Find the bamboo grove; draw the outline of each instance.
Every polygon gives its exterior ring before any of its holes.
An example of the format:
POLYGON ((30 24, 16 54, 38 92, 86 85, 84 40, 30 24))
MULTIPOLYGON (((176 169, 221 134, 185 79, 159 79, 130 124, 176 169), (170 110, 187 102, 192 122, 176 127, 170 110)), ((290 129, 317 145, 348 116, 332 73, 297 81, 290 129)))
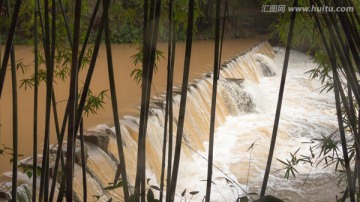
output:
MULTIPOLYGON (((117 97, 116 90, 111 43, 111 23, 109 19, 109 10, 114 2, 109 0, 97 0, 89 19, 85 23, 82 17, 84 0, 73 0, 71 16, 65 12, 63 0, 34 0, 32 5, 34 60, 34 80, 33 132, 32 201, 74 201, 73 188, 76 144, 80 144, 83 187, 84 196, 83 201, 87 201, 86 167, 83 128, 83 118, 87 108, 86 103, 101 43, 105 42, 109 85, 119 162, 112 189, 122 189, 122 201, 175 201, 176 191, 183 138, 183 132, 186 113, 186 100, 189 84, 189 75, 194 27, 194 18, 196 17, 195 0, 187 1, 186 38, 186 46, 179 115, 177 122, 177 132, 173 128, 173 85, 176 38, 176 28, 174 16, 176 1, 146 0, 142 2, 143 15, 142 20, 141 52, 142 56, 140 121, 138 141, 137 162, 135 184, 130 184, 127 178, 127 163, 124 155, 122 135, 120 130, 118 101, 122 97, 117 97), (160 20, 166 20, 168 37, 167 64, 167 81, 164 132, 161 161, 160 199, 154 199, 147 189, 146 162, 146 142, 151 90, 156 59, 160 20), (62 122, 58 118, 56 92, 53 87, 56 55, 60 36, 67 40, 63 43, 71 50, 69 94, 62 122), (50 120, 55 122, 57 146, 54 171, 50 172, 50 133, 50 120), (40 98, 38 94, 40 64, 46 68, 46 98, 40 98), (45 128, 38 128, 38 107, 46 107, 45 128), (88 66, 85 82, 79 87, 79 72, 86 62, 88 66), (41 165, 39 167, 37 149, 38 145, 43 145, 41 165), (38 99, 46 99, 46 106, 38 106, 38 99), (65 28, 65 37, 58 35, 58 30, 65 28), (40 171, 40 185, 37 184, 36 175, 40 171), (37 135, 44 131, 44 139, 40 140, 37 135), (96 30, 92 29, 97 18, 99 22, 96 30), (39 53, 43 53, 44 63, 40 62, 39 53), (91 54, 87 54, 90 44, 92 45, 91 54), (58 184, 60 186, 57 196, 55 191, 58 184), (166 19, 162 19, 163 12, 167 13, 166 19), (175 145, 173 145, 173 136, 175 136, 175 145), (91 35, 95 36, 90 42, 91 35), (61 152, 65 149, 66 153, 61 152)), ((280 117, 282 100, 290 51, 295 33, 299 26, 297 20, 306 18, 313 26, 313 32, 317 37, 317 47, 311 47, 311 51, 323 53, 326 57, 313 77, 325 77, 329 83, 328 88, 334 89, 338 122, 343 155, 342 164, 346 174, 347 189, 342 199, 349 197, 351 201, 355 201, 360 189, 360 127, 359 116, 360 88, 357 76, 360 66, 360 18, 356 9, 352 13, 287 13, 282 16, 286 21, 283 35, 286 46, 286 53, 269 156, 260 197, 265 196, 280 117)), ((0 19, 9 18, 11 22, 8 27, 4 52, 1 56, 0 83, 0 100, 4 88, 11 88, 3 85, 8 69, 11 70, 13 108, 12 183, 12 201, 17 201, 18 149, 18 117, 20 113, 17 109, 17 71, 14 40, 15 38, 20 8, 26 6, 23 0, 17 0, 11 4, 9 0, 0 0, 0 13, 7 13, 7 17, 1 14, 0 19)), ((211 1, 211 8, 215 7, 214 42, 214 52, 213 87, 212 92, 206 191, 205 201, 211 201, 211 196, 217 84, 221 62, 222 43, 226 21, 225 15, 228 8, 228 1, 211 1)), ((293 5, 321 6, 325 5, 335 7, 348 6, 357 7, 352 0, 334 0, 330 1, 320 0, 294 0, 293 5)))

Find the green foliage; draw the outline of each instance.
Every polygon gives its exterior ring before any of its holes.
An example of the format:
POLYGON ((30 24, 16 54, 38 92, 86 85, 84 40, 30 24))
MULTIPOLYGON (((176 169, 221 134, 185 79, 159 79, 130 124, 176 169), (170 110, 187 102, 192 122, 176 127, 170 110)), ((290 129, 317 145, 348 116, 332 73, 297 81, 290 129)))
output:
MULTIPOLYGON (((87 116, 89 116, 90 112, 92 114, 97 114, 97 111, 103 108, 103 106, 105 103, 105 97, 109 97, 105 94, 109 91, 107 90, 103 90, 96 95, 97 94, 93 94, 93 92, 89 89, 85 103, 84 108, 84 114, 87 116)), ((78 98, 80 99, 81 93, 80 91, 78 98)))
MULTIPOLYGON (((123 186, 123 183, 120 179, 116 184, 112 183, 109 183, 109 186, 103 188, 104 192, 100 195, 93 195, 93 197, 95 198, 95 202, 96 201, 100 200, 101 197, 109 193, 111 195, 110 192, 115 190, 123 186)), ((115 197, 113 194, 112 196, 115 197)), ((112 198, 109 199, 112 200, 112 198)))
MULTIPOLYGON (((33 165, 23 165, 21 164, 17 167, 20 168, 21 168, 23 173, 25 173, 28 177, 30 180, 33 176, 33 165)), ((36 169, 36 176, 40 176, 41 174, 41 170, 38 166, 36 169)))
MULTIPOLYGON (((143 57, 142 45, 138 45, 137 49, 137 53, 131 56, 131 59, 135 67, 131 72, 129 77, 133 77, 134 81, 138 84, 141 82, 142 78, 142 69, 138 67, 138 66, 142 65, 143 57)), ((159 50, 156 50, 155 55, 156 59, 154 69, 156 73, 156 71, 158 66, 157 66, 156 62, 159 62, 160 60, 165 58, 163 52, 159 50)))
POLYGON ((3 156, 7 155, 11 155, 13 150, 11 150, 13 149, 6 146, 3 144, 1 144, 0 149, 0 157, 3 156))
POLYGON ((286 159, 286 161, 285 161, 278 159, 277 160, 281 162, 285 167, 282 169, 286 170, 285 174, 285 178, 288 179, 291 173, 293 177, 295 177, 295 173, 299 173, 298 172, 295 168, 295 167, 299 162, 301 160, 297 159, 296 155, 300 148, 293 154, 294 153, 290 153, 291 157, 291 159, 290 160, 286 159))

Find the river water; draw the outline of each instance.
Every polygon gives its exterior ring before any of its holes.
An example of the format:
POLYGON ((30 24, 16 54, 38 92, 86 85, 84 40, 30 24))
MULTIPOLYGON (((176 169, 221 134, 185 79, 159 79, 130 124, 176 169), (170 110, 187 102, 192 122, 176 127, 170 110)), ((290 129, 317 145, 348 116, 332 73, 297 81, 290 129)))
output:
MULTIPOLYGON (((121 116, 126 115, 135 115, 139 113, 137 107, 140 103, 141 93, 140 85, 136 84, 130 76, 131 71, 135 68, 130 57, 137 52, 137 46, 129 44, 114 44, 112 47, 115 77, 117 91, 119 112, 121 116)), ((19 107, 19 154, 26 156, 32 155, 33 99, 33 92, 31 89, 25 90, 23 88, 18 91, 19 107)), ((9 70, 5 80, 2 98, 0 104, 0 143, 12 148, 12 110, 11 87, 11 76, 9 70)), ((200 78, 204 72, 208 72, 212 69, 214 41, 194 41, 193 46, 190 74, 190 79, 200 78)), ((105 47, 101 46, 97 61, 93 79, 90 87, 94 94, 98 93, 109 88, 105 47)), ((223 47, 223 60, 229 59, 247 50, 265 38, 257 37, 255 38, 232 40, 225 40, 223 47)), ((167 44, 163 43, 158 43, 158 49, 164 52, 165 59, 161 59, 157 64, 159 68, 154 76, 154 84, 152 90, 152 96, 165 91, 166 87, 166 82, 167 44)), ((105 101, 104 109, 99 110, 96 115, 89 115, 89 117, 85 117, 84 124, 85 128, 90 128, 102 123, 113 123, 112 111, 109 97, 105 101)), ((45 104, 45 85, 43 82, 39 89, 39 99, 38 152, 42 150, 44 131, 45 104)), ((58 111, 61 122, 66 103, 65 101, 68 96, 68 79, 64 82, 57 80, 55 87, 58 111)), ((185 43, 177 43, 175 64, 174 81, 175 84, 180 84, 182 80, 182 72, 184 61, 185 43)), ((16 49, 16 61, 20 60, 27 64, 33 63, 33 49, 30 47, 18 46, 16 49)), ((9 156, 0 157, 0 173, 10 169, 9 156)), ((20 81, 25 78, 29 78, 33 73, 33 67, 31 66, 28 72, 24 76, 19 70, 18 81, 18 86, 20 86, 20 81)), ((51 121, 51 142, 55 144, 56 138, 52 116, 51 121)), ((83 70, 80 76, 80 80, 84 82, 86 73, 83 70)), ((110 97, 110 92, 106 94, 110 97)))
MULTIPOLYGON (((224 59, 233 59, 227 62, 220 74, 218 93, 215 142, 213 182, 211 201, 235 201, 239 197, 248 194, 249 198, 257 198, 264 173, 272 130, 284 55, 284 48, 274 48, 275 53, 269 44, 263 43, 244 55, 233 58, 256 43, 261 39, 231 40, 225 42, 226 49, 224 59)), ((290 158, 290 152, 294 153, 300 148, 298 155, 310 155, 309 143, 312 139, 333 133, 337 127, 333 91, 320 93, 321 85, 318 81, 311 79, 304 73, 317 66, 312 57, 292 50, 290 59, 278 136, 267 192, 287 201, 334 201, 345 188, 336 186, 332 167, 325 168, 299 164, 296 168, 298 173, 296 178, 290 176, 289 180, 284 179, 283 165, 277 159, 285 160, 290 158)), ((202 74, 211 72, 213 42, 195 42, 191 76, 195 80, 189 88, 183 143, 176 200, 201 201, 205 194, 208 139, 209 118, 212 83, 212 74, 202 74), (199 191, 197 195, 191 196, 190 191, 199 191), (183 197, 179 196, 186 188, 186 193, 183 197)), ((120 56, 114 60, 119 69, 116 73, 122 119, 122 132, 125 144, 124 149, 130 183, 135 179, 138 112, 136 106, 140 101, 140 88, 129 78, 131 62, 125 63, 120 58, 126 58, 137 51, 133 48, 120 53, 128 45, 114 45, 114 54, 120 56)), ((88 145, 89 157, 87 166, 91 175, 88 180, 90 189, 88 199, 94 195, 103 193, 99 187, 103 187, 112 179, 116 167, 111 156, 117 156, 116 141, 111 136, 107 154, 96 146, 88 145)), ((161 149, 164 118, 161 107, 153 105, 149 119, 147 143, 147 177, 151 179, 150 184, 157 186, 160 172, 161 149)), ((104 110, 86 120, 87 126, 101 132, 105 129, 113 129, 111 125, 112 120, 111 109, 108 105, 104 110)), ((20 137, 28 139, 21 141, 21 151, 30 156, 31 146, 31 101, 27 101, 22 110, 28 108, 27 119, 19 121, 26 123, 20 137)), ((1 103, 1 121, 4 125, 1 129, 1 143, 11 144, 10 128, 4 135, 5 124, 9 125, 11 108, 4 105, 5 96, 1 103)), ((107 88, 104 52, 99 57, 99 68, 94 81, 94 90, 107 88)), ((164 91, 166 74, 164 61, 159 64, 159 70, 156 75, 153 95, 164 91)), ((177 60, 176 84, 180 84, 182 72, 183 58, 177 60)), ((177 120, 180 96, 175 93, 173 100, 175 121, 177 120)), ((80 180, 74 186, 78 197, 82 194, 80 180)), ((66 98, 66 92, 59 91, 58 101, 66 98)), ((183 54, 184 44, 179 44, 177 52, 183 54)), ((28 96, 20 99, 31 100, 31 93, 21 91, 28 96)), ((102 200, 106 201, 110 196, 105 194, 102 200)), ((160 48, 165 50, 166 44, 160 44, 160 48)), ((75 172, 80 172, 78 165, 75 172)), ((9 90, 8 80, 6 90, 9 90)), ((7 99, 11 101, 9 93, 7 99)))

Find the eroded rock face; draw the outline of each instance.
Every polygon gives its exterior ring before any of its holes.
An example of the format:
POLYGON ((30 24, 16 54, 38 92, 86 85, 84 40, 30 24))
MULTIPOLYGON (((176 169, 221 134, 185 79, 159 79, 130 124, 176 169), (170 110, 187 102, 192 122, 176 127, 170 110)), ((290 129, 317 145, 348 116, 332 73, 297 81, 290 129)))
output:
POLYGON ((110 139, 109 134, 105 133, 101 133, 101 132, 88 130, 84 132, 84 138, 85 142, 87 142, 97 146, 103 150, 104 152, 108 153, 108 147, 110 139))
MULTIPOLYGON (((79 140, 76 140, 75 153, 75 162, 81 165, 81 145, 79 140)), ((54 145, 50 146, 50 153, 55 155, 58 149, 58 145, 54 145)), ((68 142, 64 142, 62 146, 62 152, 64 156, 64 159, 66 159, 67 143, 68 142)), ((84 147, 85 157, 85 161, 87 160, 88 156, 88 149, 85 143, 84 147)))
MULTIPOLYGON (((16 191, 17 189, 16 197, 17 195, 17 201, 31 201, 32 195, 32 189, 26 176, 20 173, 19 172, 20 176, 18 176, 17 186, 16 191)), ((1 179, 0 188, 0 202, 7 201, 12 201, 12 198, 11 193, 12 189, 11 174, 8 175, 10 176, 1 176, 0 181, 1 179)))
POLYGON ((270 195, 267 195, 255 201, 256 202, 282 202, 284 201, 280 199, 270 195))

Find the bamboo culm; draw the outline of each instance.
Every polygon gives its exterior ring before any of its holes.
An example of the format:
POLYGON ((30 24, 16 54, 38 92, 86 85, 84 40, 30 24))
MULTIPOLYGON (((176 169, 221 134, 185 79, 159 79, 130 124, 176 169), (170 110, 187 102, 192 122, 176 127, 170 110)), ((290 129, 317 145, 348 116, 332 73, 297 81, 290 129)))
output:
POLYGON ((76 96, 77 90, 76 91, 78 79, 77 77, 78 67, 78 52, 80 33, 80 28, 81 6, 81 0, 75 0, 75 8, 74 29, 73 36, 72 59, 70 79, 69 98, 68 102, 69 104, 68 126, 68 130, 66 160, 65 172, 66 182, 66 201, 69 202, 73 201, 73 170, 74 156, 73 151, 75 147, 75 136, 77 131, 75 124, 76 119, 77 101, 76 96))
MULTIPOLYGON (((15 58, 15 52, 14 47, 12 47, 11 52, 11 66, 12 86, 12 97, 13 113, 12 117, 13 121, 13 149, 12 162, 13 166, 12 171, 12 201, 16 201, 17 199, 17 185, 18 165, 18 114, 17 93, 17 82, 15 58)), ((8 0, 8 4, 9 6, 9 2, 8 0)))
POLYGON ((35 4, 34 11, 34 57, 35 55, 34 62, 34 77, 35 81, 34 82, 34 105, 33 126, 33 165, 32 170, 33 174, 32 189, 32 201, 36 202, 36 198, 37 192, 36 193, 37 182, 37 142, 38 136, 37 138, 38 130, 38 78, 38 68, 39 64, 38 55, 38 30, 37 32, 38 26, 38 19, 39 7, 37 1, 38 0, 34 0, 34 6, 35 4))
MULTIPOLYGON (((108 65, 108 69, 109 83, 111 95, 111 99, 113 111, 113 115, 117 144, 120 166, 117 167, 120 168, 121 172, 122 179, 123 185, 123 190, 125 202, 129 200, 129 195, 128 184, 125 158, 124 154, 122 137, 119 120, 119 115, 117 101, 116 88, 114 75, 113 64, 111 45, 110 36, 109 19, 106 20, 105 29, 105 38, 107 57, 108 65)), ((115 181, 114 186, 115 184, 117 180, 116 179, 115 181)))
POLYGON ((175 27, 173 19, 173 0, 169 0, 169 20, 171 37, 170 41, 171 45, 171 53, 169 57, 171 61, 169 61, 168 65, 169 81, 168 83, 169 93, 167 101, 170 104, 168 105, 169 109, 168 115, 169 117, 169 138, 168 149, 167 176, 166 193, 167 193, 166 197, 166 201, 169 201, 170 195, 171 176, 172 172, 172 167, 173 137, 173 104, 172 100, 173 94, 173 85, 174 69, 176 41, 176 36, 175 27))
POLYGON ((11 23, 8 35, 3 58, 0 71, 0 100, 1 98, 2 93, 5 77, 7 68, 10 54, 11 50, 17 22, 21 4, 22 2, 22 0, 17 0, 15 4, 14 11, 11 19, 11 23))
POLYGON ((186 101, 188 85, 190 65, 191 56, 192 42, 193 33, 194 13, 194 4, 195 4, 194 0, 189 0, 188 13, 187 31, 186 42, 185 57, 184 68, 182 86, 181 98, 180 103, 180 108, 178 120, 178 125, 176 138, 176 142, 174 156, 174 160, 171 180, 170 191, 168 194, 170 194, 170 201, 174 201, 174 199, 176 188, 180 160, 181 146, 183 134, 183 130, 185 118, 186 101))
POLYGON ((220 46, 220 9, 221 3, 220 5, 221 0, 216 0, 216 11, 215 34, 215 38, 214 59, 213 82, 212 97, 211 106, 210 125, 209 144, 208 159, 207 176, 206 191, 205 202, 210 202, 211 189, 212 179, 212 168, 213 160, 214 140, 215 122, 216 110, 217 88, 217 84, 219 76, 219 68, 220 62, 219 64, 220 46))

